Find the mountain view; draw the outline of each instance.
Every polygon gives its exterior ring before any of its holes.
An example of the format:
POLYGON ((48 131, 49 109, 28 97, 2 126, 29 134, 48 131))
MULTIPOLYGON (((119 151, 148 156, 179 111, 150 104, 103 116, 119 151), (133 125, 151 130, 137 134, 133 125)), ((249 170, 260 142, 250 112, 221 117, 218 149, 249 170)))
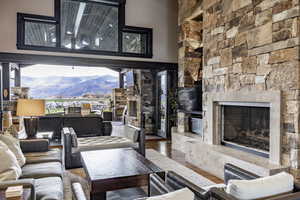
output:
POLYGON ((34 77, 22 76, 22 86, 30 88, 30 97, 35 98, 55 98, 59 97, 61 98, 80 97, 87 94, 92 94, 96 95, 103 94, 110 94, 113 88, 118 88, 118 78, 114 76, 108 75, 104 75, 102 76, 85 76, 77 77, 79 76, 73 77, 56 76, 42 77, 34 77))

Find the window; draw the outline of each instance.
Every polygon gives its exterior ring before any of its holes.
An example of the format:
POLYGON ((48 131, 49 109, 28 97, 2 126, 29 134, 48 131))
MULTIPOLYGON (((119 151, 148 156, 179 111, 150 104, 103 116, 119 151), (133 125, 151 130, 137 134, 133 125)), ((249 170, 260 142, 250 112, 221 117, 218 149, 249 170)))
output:
POLYGON ((25 22, 25 45, 35 46, 54 47, 56 46, 56 25, 44 23, 34 22, 25 22))
POLYGON ((146 38, 145 34, 134 33, 124 32, 123 33, 123 52, 129 53, 144 54, 146 53, 146 38))
POLYGON ((61 19, 61 28, 62 47, 72 49, 87 49, 92 50, 111 51, 118 52, 118 6, 103 5, 103 4, 91 2, 80 2, 72 0, 62 0, 61 19))
POLYGON ((148 28, 134 27, 124 25, 125 19, 125 0, 55 0, 55 16, 52 17, 18 13, 18 31, 17 45, 18 49, 51 51, 56 52, 82 53, 103 55, 120 56, 145 57, 152 58, 152 29, 148 28))

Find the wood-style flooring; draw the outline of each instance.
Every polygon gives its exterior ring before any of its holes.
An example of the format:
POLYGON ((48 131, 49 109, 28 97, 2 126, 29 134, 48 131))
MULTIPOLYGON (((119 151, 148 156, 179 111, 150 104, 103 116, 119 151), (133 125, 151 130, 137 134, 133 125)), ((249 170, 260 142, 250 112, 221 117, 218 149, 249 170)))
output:
POLYGON ((146 148, 151 149, 153 149, 170 158, 178 162, 191 169, 202 176, 203 176, 212 181, 219 184, 219 183, 223 183, 224 181, 217 177, 204 171, 197 167, 185 161, 185 157, 184 154, 171 148, 171 141, 161 140, 152 140, 146 142, 146 148))

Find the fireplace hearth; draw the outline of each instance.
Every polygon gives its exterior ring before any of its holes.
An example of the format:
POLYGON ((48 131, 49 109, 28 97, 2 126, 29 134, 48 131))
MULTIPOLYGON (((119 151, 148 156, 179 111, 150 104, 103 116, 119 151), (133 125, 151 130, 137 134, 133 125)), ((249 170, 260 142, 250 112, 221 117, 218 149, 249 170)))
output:
POLYGON ((270 145, 270 108, 265 104, 257 104, 252 105, 248 103, 239 103, 236 105, 223 103, 221 106, 221 143, 224 145, 242 150, 256 154, 265 157, 269 157, 270 145))

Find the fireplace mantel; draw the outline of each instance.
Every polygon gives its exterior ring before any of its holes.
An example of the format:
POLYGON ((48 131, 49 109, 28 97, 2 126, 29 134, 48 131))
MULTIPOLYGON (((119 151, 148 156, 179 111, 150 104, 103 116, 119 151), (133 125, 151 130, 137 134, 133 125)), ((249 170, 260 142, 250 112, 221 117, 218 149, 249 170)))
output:
POLYGON ((218 128, 220 127, 221 107, 220 105, 225 102, 232 104, 236 103, 238 105, 242 103, 246 103, 252 105, 266 104, 270 105, 270 146, 269 163, 280 165, 281 163, 281 134, 282 130, 281 113, 281 91, 259 91, 255 92, 251 91, 233 91, 235 92, 217 93, 209 93, 207 97, 207 103, 205 113, 207 120, 207 130, 204 134, 204 142, 208 144, 217 145, 221 145, 221 136, 220 138, 221 130, 218 128))

